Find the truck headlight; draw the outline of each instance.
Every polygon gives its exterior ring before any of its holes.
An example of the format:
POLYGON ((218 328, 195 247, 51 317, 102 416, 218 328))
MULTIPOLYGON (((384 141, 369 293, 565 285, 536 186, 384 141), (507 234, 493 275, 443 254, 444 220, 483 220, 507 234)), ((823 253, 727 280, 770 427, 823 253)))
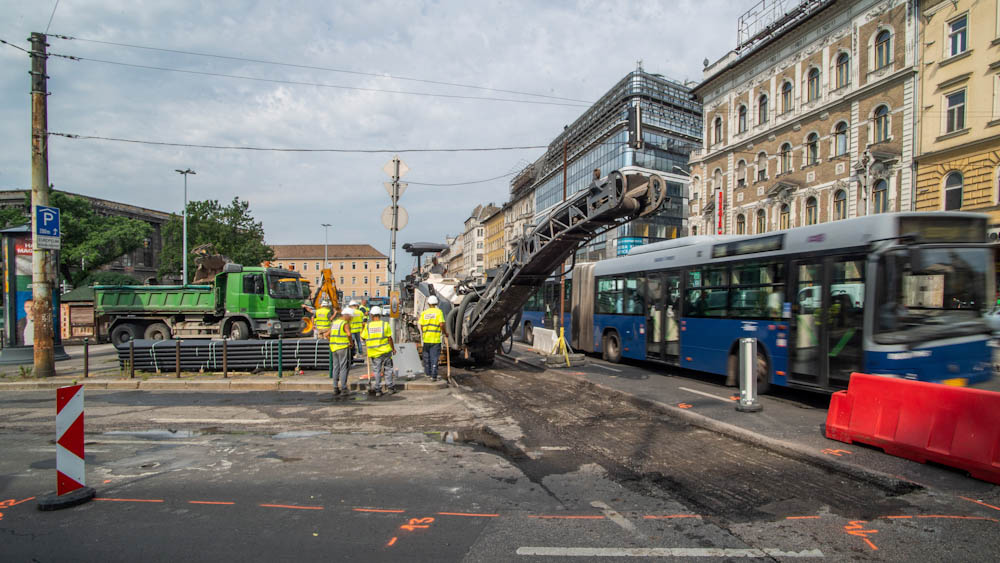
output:
POLYGON ((281 323, 279 322, 274 322, 273 324, 273 328, 276 330, 280 330, 282 327, 281 323))

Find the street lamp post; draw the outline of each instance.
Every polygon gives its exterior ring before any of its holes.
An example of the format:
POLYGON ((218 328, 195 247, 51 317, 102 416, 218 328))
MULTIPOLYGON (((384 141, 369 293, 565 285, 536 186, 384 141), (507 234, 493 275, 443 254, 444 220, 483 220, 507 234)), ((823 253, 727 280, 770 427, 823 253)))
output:
POLYGON ((324 227, 324 269, 329 267, 328 256, 328 228, 332 225, 324 223, 320 225, 324 227))
POLYGON ((187 270, 187 186, 187 176, 190 174, 197 174, 189 168, 184 170, 176 169, 175 171, 183 175, 184 177, 184 197, 183 220, 183 232, 182 237, 183 241, 182 268, 182 285, 186 285, 188 281, 187 270))

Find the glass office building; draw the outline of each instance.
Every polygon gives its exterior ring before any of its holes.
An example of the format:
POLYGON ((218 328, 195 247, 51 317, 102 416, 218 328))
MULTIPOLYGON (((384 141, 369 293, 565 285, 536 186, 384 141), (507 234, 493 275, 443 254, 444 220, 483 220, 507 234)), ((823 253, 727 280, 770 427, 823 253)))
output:
MULTIPOLYGON (((658 213, 639 219, 597 238, 578 253, 578 260, 593 261, 625 254, 633 246, 685 235, 683 199, 689 153, 701 146, 702 106, 690 98, 688 87, 656 75, 637 70, 622 79, 598 101, 551 142, 546 153, 530 167, 535 203, 535 216, 542 215, 563 200, 563 163, 564 145, 567 149, 567 196, 591 184, 594 169, 599 169, 602 176, 619 169, 657 172, 666 179, 670 201, 658 213), (643 145, 637 150, 628 145, 628 110, 637 103, 640 109, 643 145)), ((517 180, 524 181, 522 172, 517 180)))

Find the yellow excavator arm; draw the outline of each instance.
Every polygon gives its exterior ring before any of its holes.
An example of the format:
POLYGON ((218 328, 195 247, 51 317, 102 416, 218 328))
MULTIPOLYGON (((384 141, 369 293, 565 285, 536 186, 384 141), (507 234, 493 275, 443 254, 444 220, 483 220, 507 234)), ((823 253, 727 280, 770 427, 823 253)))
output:
MULTIPOLYGON (((338 299, 338 294, 333 275, 331 270, 327 268, 322 270, 322 281, 311 301, 311 305, 314 310, 318 309, 323 298, 327 298, 331 304, 331 309, 335 314, 340 311, 340 305, 338 299)), ((304 316, 302 334, 308 334, 312 332, 314 328, 314 324, 312 316, 304 316)))

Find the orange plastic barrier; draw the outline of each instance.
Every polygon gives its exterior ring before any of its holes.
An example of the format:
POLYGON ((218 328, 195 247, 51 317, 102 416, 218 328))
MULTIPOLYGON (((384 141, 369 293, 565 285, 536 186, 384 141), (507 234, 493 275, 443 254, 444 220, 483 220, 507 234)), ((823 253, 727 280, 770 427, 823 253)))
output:
POLYGON ((888 454, 923 463, 929 461, 965 470, 973 477, 1000 485, 1000 393, 989 391, 857 373, 853 373, 847 391, 840 391, 832 395, 826 423, 826 437, 848 443, 858 442, 882 448, 888 454))

